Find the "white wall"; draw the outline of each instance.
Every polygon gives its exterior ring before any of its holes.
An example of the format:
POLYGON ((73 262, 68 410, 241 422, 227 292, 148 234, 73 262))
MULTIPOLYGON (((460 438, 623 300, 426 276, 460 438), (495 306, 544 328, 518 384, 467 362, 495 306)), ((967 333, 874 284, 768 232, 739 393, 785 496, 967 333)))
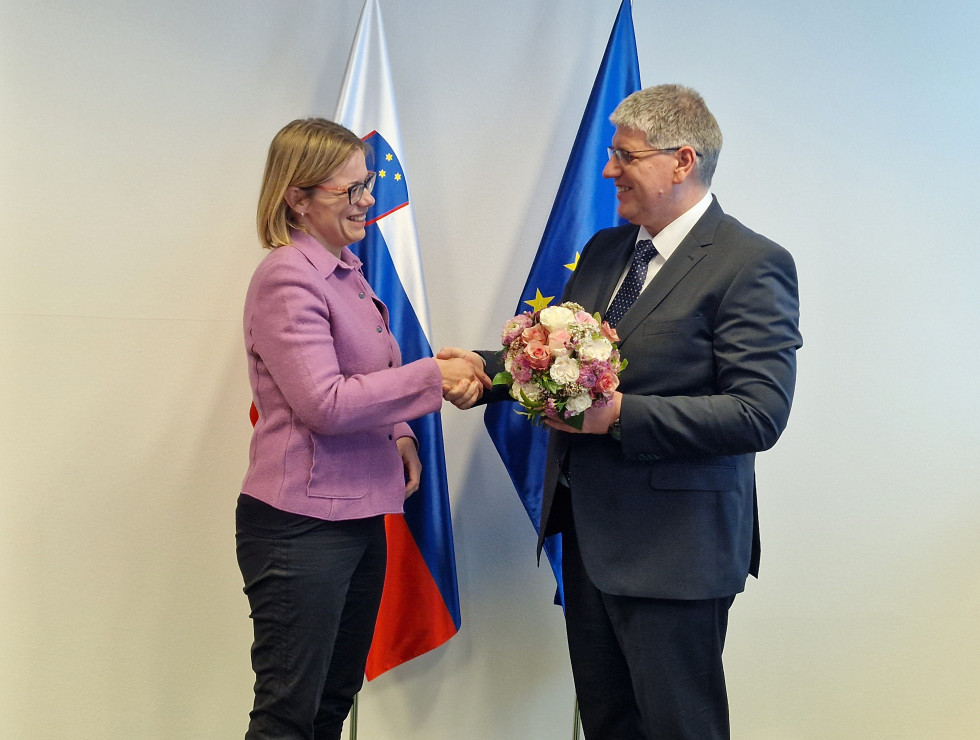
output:
MULTIPOLYGON (((43 0, 0 3, 1 256, 0 278, 0 737, 13 739, 198 740, 241 737, 250 701, 249 622, 233 551, 233 506, 246 457, 248 392, 238 325, 244 287, 262 253, 253 232, 254 204, 266 148, 275 131, 293 117, 333 112, 361 1, 172 0, 168 3, 43 0)), ((643 82, 684 82, 702 90, 727 136, 714 189, 726 210, 789 248, 799 261, 804 337, 796 408, 781 444, 759 459, 764 571, 734 606, 727 654, 734 737, 758 740, 976 737, 979 731, 980 518, 977 391, 980 256, 977 247, 978 6, 969 0, 925 3, 635 0, 634 16, 643 82)), ((437 343, 488 346, 513 307, 539 239, 620 0, 382 1, 437 343)), ((572 689, 550 571, 534 568, 533 533, 483 429, 481 414, 444 413, 463 616, 462 632, 444 647, 376 680, 361 694, 360 737, 378 739, 557 740, 571 735, 572 689)))

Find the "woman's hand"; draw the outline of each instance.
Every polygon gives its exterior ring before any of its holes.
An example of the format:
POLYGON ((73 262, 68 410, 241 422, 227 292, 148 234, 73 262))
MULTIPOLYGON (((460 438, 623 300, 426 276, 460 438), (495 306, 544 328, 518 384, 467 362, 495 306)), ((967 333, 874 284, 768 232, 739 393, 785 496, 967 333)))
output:
POLYGON ((410 437, 399 437, 396 442, 403 464, 405 475, 405 497, 406 499, 418 490, 420 484, 422 467, 415 441, 410 437))
POLYGON ((452 347, 444 347, 437 354, 435 358, 442 376, 442 387, 444 398, 461 408, 467 408, 473 405, 482 395, 483 390, 492 388, 492 382, 485 372, 482 358, 475 353, 452 347))
POLYGON ((457 385, 443 392, 443 397, 458 408, 464 410, 472 407, 482 398, 483 386, 478 380, 468 381, 464 379, 459 381, 457 385))

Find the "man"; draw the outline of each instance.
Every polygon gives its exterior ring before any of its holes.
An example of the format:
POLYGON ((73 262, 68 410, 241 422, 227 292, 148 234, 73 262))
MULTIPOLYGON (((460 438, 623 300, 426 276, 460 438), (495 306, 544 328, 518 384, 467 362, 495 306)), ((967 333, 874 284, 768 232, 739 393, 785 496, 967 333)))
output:
MULTIPOLYGON (((616 128, 603 176, 617 186, 619 214, 632 225, 599 231, 586 246, 562 297, 615 322, 621 355, 629 361, 611 404, 587 411, 582 431, 551 419, 538 551, 546 535, 562 532, 567 636, 583 726, 588 740, 728 739, 728 706, 722 660, 729 608, 750 574, 758 574, 759 545, 754 466, 754 453, 772 447, 787 423, 795 382, 795 354, 800 344, 796 270, 789 252, 726 215, 709 191, 723 136, 698 92, 671 84, 636 91, 622 102, 609 118, 616 128)), ((491 377, 499 368, 499 353, 481 353, 491 377)), ((475 354, 449 348, 443 352, 480 362, 475 354)))

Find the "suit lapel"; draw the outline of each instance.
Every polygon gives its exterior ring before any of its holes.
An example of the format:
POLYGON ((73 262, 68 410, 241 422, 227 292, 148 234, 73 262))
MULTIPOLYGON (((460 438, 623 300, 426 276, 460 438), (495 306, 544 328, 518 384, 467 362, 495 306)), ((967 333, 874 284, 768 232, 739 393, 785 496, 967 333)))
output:
POLYGON ((617 333, 622 341, 647 318, 673 289, 707 253, 707 249, 713 242, 715 232, 723 214, 717 200, 713 198, 711 205, 661 268, 624 316, 617 326, 617 333))
POLYGON ((612 299, 612 295, 620 276, 623 274, 631 257, 639 227, 635 227, 626 231, 625 236, 607 246, 596 245, 599 269, 586 268, 580 275, 576 275, 576 284, 568 299, 579 303, 590 313, 599 312, 603 315, 612 299))

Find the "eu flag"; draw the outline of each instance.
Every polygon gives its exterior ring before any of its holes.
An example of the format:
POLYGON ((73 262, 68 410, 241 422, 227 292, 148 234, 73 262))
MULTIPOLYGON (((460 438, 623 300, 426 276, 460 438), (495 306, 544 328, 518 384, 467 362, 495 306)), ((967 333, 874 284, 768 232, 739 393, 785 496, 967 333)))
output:
MULTIPOLYGON (((581 247, 600 229, 620 224, 614 187, 602 178, 601 173, 608 160, 606 149, 615 131, 608 118, 620 101, 641 87, 630 0, 623 0, 616 19, 546 227, 515 313, 540 309, 561 298, 567 279, 576 266, 581 247)), ((540 528, 542 492, 548 429, 533 426, 524 418, 515 413, 511 403, 490 404, 485 413, 485 424, 536 531, 540 528)), ((555 575, 558 587, 556 602, 564 603, 561 575, 561 549, 560 534, 546 539, 544 549, 555 575)))

